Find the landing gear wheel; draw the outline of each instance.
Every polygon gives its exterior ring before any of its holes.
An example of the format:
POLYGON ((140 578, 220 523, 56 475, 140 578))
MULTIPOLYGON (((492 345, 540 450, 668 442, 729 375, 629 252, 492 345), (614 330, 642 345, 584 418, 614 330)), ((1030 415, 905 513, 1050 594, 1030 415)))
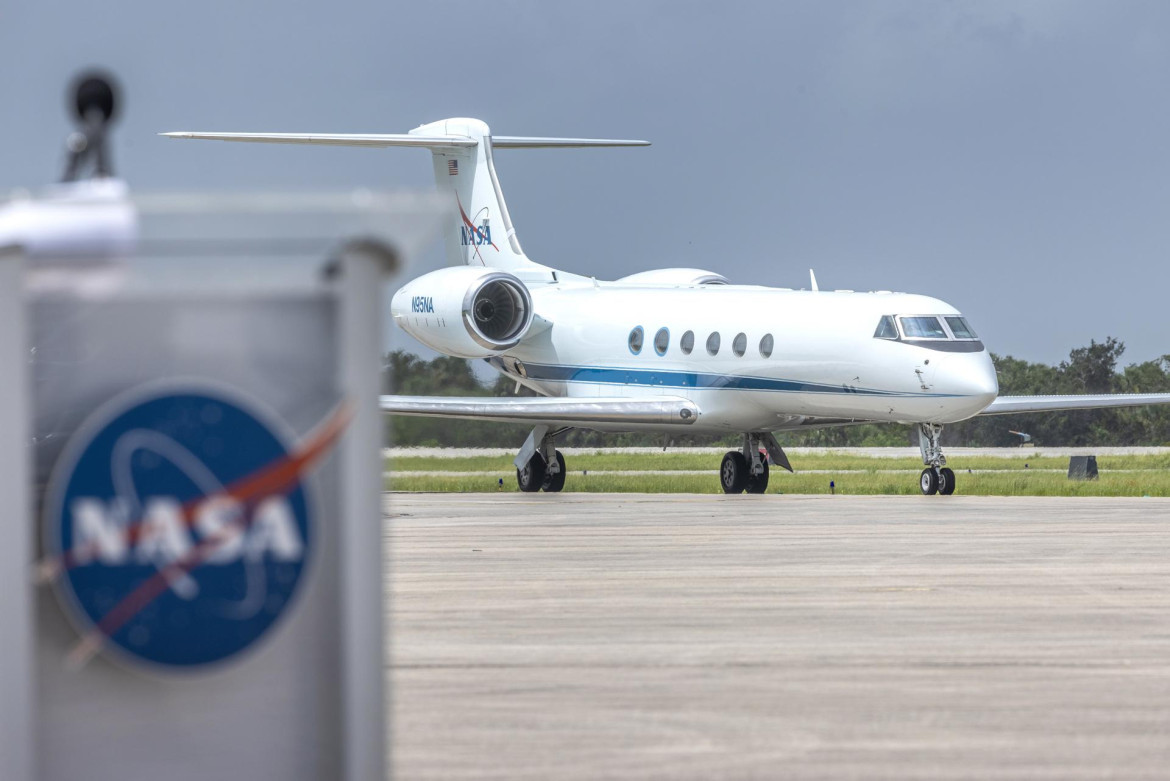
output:
POLYGON ((547 470, 544 478, 542 487, 545 492, 560 492, 564 487, 566 475, 565 459, 560 451, 555 451, 555 456, 559 469, 555 474, 547 470))
POLYGON ((767 461, 763 461, 763 472, 758 475, 750 475, 747 481, 746 492, 750 494, 761 494, 765 493, 769 482, 769 466, 767 461))
POLYGON ((938 493, 941 495, 951 495, 955 492, 956 482, 955 473, 949 468, 944 467, 938 471, 938 493))
POLYGON ((921 490, 924 495, 933 495, 937 493, 939 489, 939 476, 933 467, 928 467, 921 472, 920 479, 920 486, 921 490))
POLYGON ((737 451, 729 451, 723 458, 720 470, 720 479, 723 491, 727 494, 736 494, 741 493, 746 489, 750 473, 749 465, 743 454, 737 451))
POLYGON ((517 481, 519 489, 523 492, 536 492, 542 489, 546 472, 545 463, 541 454, 537 453, 532 456, 524 467, 517 469, 517 481))

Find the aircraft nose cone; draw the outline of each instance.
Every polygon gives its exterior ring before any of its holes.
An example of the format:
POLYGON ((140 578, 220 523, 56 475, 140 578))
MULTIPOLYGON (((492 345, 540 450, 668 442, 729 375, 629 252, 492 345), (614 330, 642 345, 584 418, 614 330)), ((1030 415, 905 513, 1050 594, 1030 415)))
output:
POLYGON ((953 360, 960 356, 952 356, 952 361, 948 361, 947 369, 955 392, 982 402, 984 406, 989 404, 998 396, 998 382, 994 366, 987 352, 965 355, 962 360, 953 360))

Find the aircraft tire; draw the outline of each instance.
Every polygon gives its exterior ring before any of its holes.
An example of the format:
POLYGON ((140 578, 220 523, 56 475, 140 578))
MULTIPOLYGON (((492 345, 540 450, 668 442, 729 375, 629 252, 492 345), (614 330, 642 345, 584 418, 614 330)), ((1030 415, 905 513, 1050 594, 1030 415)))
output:
POLYGON ((928 467, 920 473, 920 489, 924 495, 933 495, 937 493, 939 489, 939 476, 933 467, 928 467))
POLYGON ((546 470, 545 463, 540 453, 535 453, 529 460, 525 467, 517 470, 517 483, 521 492, 539 492, 543 486, 546 470))
POLYGON ((546 471, 542 487, 545 492, 561 492, 565 484, 566 472, 565 459, 560 451, 555 451, 555 456, 560 470, 555 474, 546 471))
POLYGON ((954 471, 945 467, 939 470, 938 487, 938 493, 941 495, 952 495, 956 487, 956 479, 954 471))
POLYGON ((766 460, 763 464, 764 469, 762 473, 758 475, 749 475, 746 487, 746 492, 750 494, 762 494, 766 492, 769 482, 769 466, 766 460))
POLYGON ((746 459, 739 451, 729 451, 723 458, 720 470, 720 480, 723 491, 727 494, 742 494, 747 486, 750 469, 746 459))

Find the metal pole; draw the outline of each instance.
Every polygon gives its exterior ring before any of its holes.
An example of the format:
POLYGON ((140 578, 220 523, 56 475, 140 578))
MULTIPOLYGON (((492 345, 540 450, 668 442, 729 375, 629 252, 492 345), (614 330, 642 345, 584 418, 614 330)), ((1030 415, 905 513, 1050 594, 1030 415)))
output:
POLYGON ((15 781, 30 781, 33 777, 33 653, 32 587, 29 575, 33 556, 30 487, 28 360, 23 284, 23 254, 12 248, 0 248, 0 522, 3 526, 0 553, 0 677, 0 778, 15 781))
POLYGON ((346 247, 341 260, 340 288, 339 371, 344 391, 355 411, 340 447, 342 520, 339 543, 342 651, 344 777, 350 781, 386 778, 384 696, 384 669, 383 541, 381 505, 382 479, 381 451, 383 426, 379 403, 382 350, 382 305, 385 274, 398 264, 393 253, 382 245, 365 241, 346 247))

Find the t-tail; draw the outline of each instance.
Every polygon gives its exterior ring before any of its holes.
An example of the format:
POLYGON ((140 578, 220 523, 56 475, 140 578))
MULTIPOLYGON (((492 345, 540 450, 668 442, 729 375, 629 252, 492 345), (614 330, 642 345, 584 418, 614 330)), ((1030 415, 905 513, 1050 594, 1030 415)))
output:
POLYGON ((423 125, 405 134, 332 134, 173 132, 161 134, 168 137, 247 142, 382 147, 404 146, 426 148, 432 152, 435 178, 438 190, 451 193, 457 207, 456 220, 444 233, 449 263, 491 267, 514 272, 552 270, 530 260, 523 251, 504 198, 492 155, 495 149, 518 149, 647 146, 647 141, 631 140, 492 136, 487 123, 471 118, 451 118, 423 125))

